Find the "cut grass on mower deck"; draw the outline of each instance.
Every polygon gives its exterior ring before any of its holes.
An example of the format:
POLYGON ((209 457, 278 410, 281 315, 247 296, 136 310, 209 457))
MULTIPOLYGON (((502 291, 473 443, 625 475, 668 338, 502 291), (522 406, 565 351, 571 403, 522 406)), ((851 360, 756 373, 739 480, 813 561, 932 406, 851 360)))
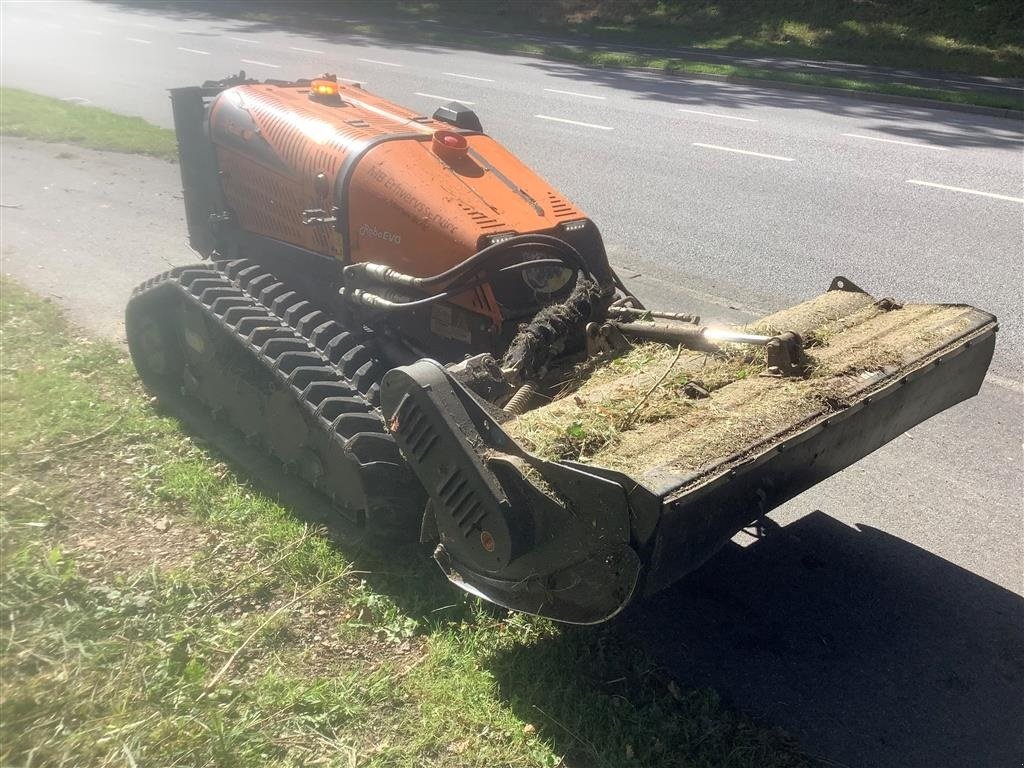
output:
POLYGON ((518 614, 500 618, 452 587, 419 547, 367 553, 297 519, 296 514, 248 486, 213 455, 182 434, 176 421, 153 413, 120 346, 79 338, 52 306, 7 281, 0 284, 0 477, 2 570, 0 574, 0 765, 115 765, 408 767, 562 766, 779 768, 806 764, 783 734, 758 728, 721 707, 710 691, 681 691, 631 642, 627 628, 574 629, 518 614))
POLYGON ((847 406, 849 400, 867 384, 928 354, 938 342, 956 337, 968 327, 972 310, 960 306, 912 305, 887 311, 877 306, 869 295, 853 292, 833 291, 763 319, 751 330, 768 334, 791 329, 812 342, 807 351, 811 367, 806 378, 778 378, 764 375, 765 363, 747 349, 733 348, 716 357, 659 344, 641 344, 598 371, 570 393, 503 426, 509 433, 542 459, 581 461, 628 474, 638 480, 658 470, 687 475, 743 451, 752 443, 847 406), (694 400, 683 389, 692 381, 711 393, 709 397, 694 400))

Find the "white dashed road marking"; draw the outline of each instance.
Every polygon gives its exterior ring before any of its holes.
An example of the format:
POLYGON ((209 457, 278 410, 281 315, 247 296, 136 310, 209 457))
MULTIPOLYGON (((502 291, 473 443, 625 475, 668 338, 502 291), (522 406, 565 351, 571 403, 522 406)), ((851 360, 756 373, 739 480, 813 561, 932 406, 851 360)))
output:
POLYGON ((295 51, 313 54, 323 55, 325 53, 319 50, 311 49, 300 47, 289 46, 289 49, 295 51))
POLYGON ((613 127, 567 119, 544 115, 538 114, 534 116, 539 119, 575 125, 589 128, 612 131, 613 127))
POLYGON ((389 62, 366 58, 360 58, 357 60, 367 63, 399 68, 405 66, 402 64, 389 62))
POLYGON ((907 183, 961 193, 1020 203, 1024 203, 1024 198, 1016 197, 959 187, 918 180, 908 179, 907 183))
POLYGON ((177 47, 177 50, 190 53, 201 55, 210 55, 209 52, 204 51, 185 47, 177 47))
POLYGON ((795 161, 792 158, 774 155, 715 145, 693 142, 693 146, 746 155, 771 159, 788 162, 795 161))
POLYGON ((443 72, 442 74, 449 76, 484 82, 494 82, 494 80, 492 79, 482 77, 463 74, 450 72, 443 72))
POLYGON ((605 100, 605 96, 581 93, 579 92, 569 91, 547 88, 542 89, 547 92, 592 99, 605 100))
POLYGON ((945 147, 915 142, 891 139, 848 133, 843 133, 842 136, 853 138, 893 144, 923 148, 941 151, 948 151, 949 147, 945 147))
POLYGON ((138 38, 131 37, 127 37, 126 40, 132 42, 140 44, 151 44, 152 41, 147 40, 138 38))
POLYGON ((259 66, 263 66, 271 68, 280 68, 280 65, 255 60, 241 59, 243 63, 259 66))
POLYGON ((250 44, 259 44, 260 41, 251 39, 232 37, 227 38, 229 39, 238 42, 250 44))
POLYGON ((444 101, 453 101, 464 105, 471 106, 475 104, 475 102, 462 99, 443 96, 422 92, 414 92, 414 94, 423 97, 436 99, 444 101))
POLYGON ((727 119, 749 122, 758 122, 758 119, 736 116, 704 111, 685 109, 678 109, 679 112, 698 115, 727 119))

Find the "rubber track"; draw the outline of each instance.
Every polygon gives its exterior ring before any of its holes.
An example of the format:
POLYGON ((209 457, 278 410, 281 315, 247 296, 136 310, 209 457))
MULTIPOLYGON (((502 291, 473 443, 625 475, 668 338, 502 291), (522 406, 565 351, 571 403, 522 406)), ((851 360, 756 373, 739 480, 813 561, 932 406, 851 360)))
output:
POLYGON ((251 442, 256 442, 328 497, 349 520, 383 537, 416 540, 425 495, 378 412, 380 379, 385 371, 366 344, 262 267, 245 259, 177 267, 136 287, 125 314, 130 349, 144 383, 164 401, 186 394, 203 403, 212 418, 223 416, 251 442), (177 353, 187 362, 178 376, 161 378, 144 363, 147 339, 141 330, 148 317, 157 317, 163 334, 173 330, 177 353), (205 344, 192 333, 193 351, 183 342, 197 322, 201 339, 216 334, 208 367, 188 357, 205 344))

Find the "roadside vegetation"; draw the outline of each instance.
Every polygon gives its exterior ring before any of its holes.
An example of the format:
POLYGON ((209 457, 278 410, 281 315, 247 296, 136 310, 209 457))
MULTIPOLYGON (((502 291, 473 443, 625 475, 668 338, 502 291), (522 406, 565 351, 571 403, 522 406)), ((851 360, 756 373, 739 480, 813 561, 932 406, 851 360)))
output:
MULTIPOLYGON (((906 0, 884 3, 837 0, 767 0, 756 3, 721 0, 523 0, 512 2, 480 2, 476 0, 396 0, 395 10, 413 17, 429 17, 466 26, 489 26, 514 31, 579 36, 596 42, 702 48, 711 51, 826 60, 984 75, 1024 77, 1024 8, 1011 0, 906 0)), ((361 3, 367 9, 380 3, 361 3)))
POLYGON ((987 76, 1024 77, 1024 11, 1019 3, 997 0, 978 4, 960 0, 909 0, 899 3, 852 3, 836 0, 809 3, 802 0, 774 0, 758 3, 663 0, 519 0, 515 2, 467 0, 299 0, 286 5, 270 2, 255 10, 221 6, 215 12, 289 27, 365 34, 407 41, 525 54, 595 67, 652 69, 676 74, 710 75, 930 99, 952 103, 1021 110, 1024 106, 1018 95, 977 92, 872 80, 818 71, 789 71, 730 63, 714 57, 716 53, 845 62, 987 76), (672 55, 672 47, 697 49, 691 56, 672 55), (344 21, 346 15, 359 17, 357 24, 344 21))
POLYGON ((251 486, 213 453, 184 435, 177 421, 154 412, 119 345, 82 339, 54 307, 6 279, 0 286, 0 482, 2 549, 0 641, 0 765, 446 766, 795 766, 804 762, 783 733, 761 729, 721 706, 712 692, 681 690, 615 628, 572 629, 521 615, 498 615, 449 587, 418 546, 375 553, 344 543, 330 527, 316 527, 251 486))
POLYGON ((116 114, 106 110, 61 100, 7 87, 0 87, 0 134, 18 136, 43 141, 75 144, 94 149, 142 154, 171 160, 177 158, 177 147, 173 131, 155 126, 140 118, 116 114))

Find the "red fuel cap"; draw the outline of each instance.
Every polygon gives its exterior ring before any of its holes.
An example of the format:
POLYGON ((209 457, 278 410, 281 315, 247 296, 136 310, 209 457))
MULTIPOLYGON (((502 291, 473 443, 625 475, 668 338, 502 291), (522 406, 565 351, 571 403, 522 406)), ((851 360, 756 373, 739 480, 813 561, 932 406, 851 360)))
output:
POLYGON ((468 143, 463 135, 448 130, 439 130, 434 132, 432 140, 433 151, 441 157, 453 157, 465 155, 468 149, 468 143))

